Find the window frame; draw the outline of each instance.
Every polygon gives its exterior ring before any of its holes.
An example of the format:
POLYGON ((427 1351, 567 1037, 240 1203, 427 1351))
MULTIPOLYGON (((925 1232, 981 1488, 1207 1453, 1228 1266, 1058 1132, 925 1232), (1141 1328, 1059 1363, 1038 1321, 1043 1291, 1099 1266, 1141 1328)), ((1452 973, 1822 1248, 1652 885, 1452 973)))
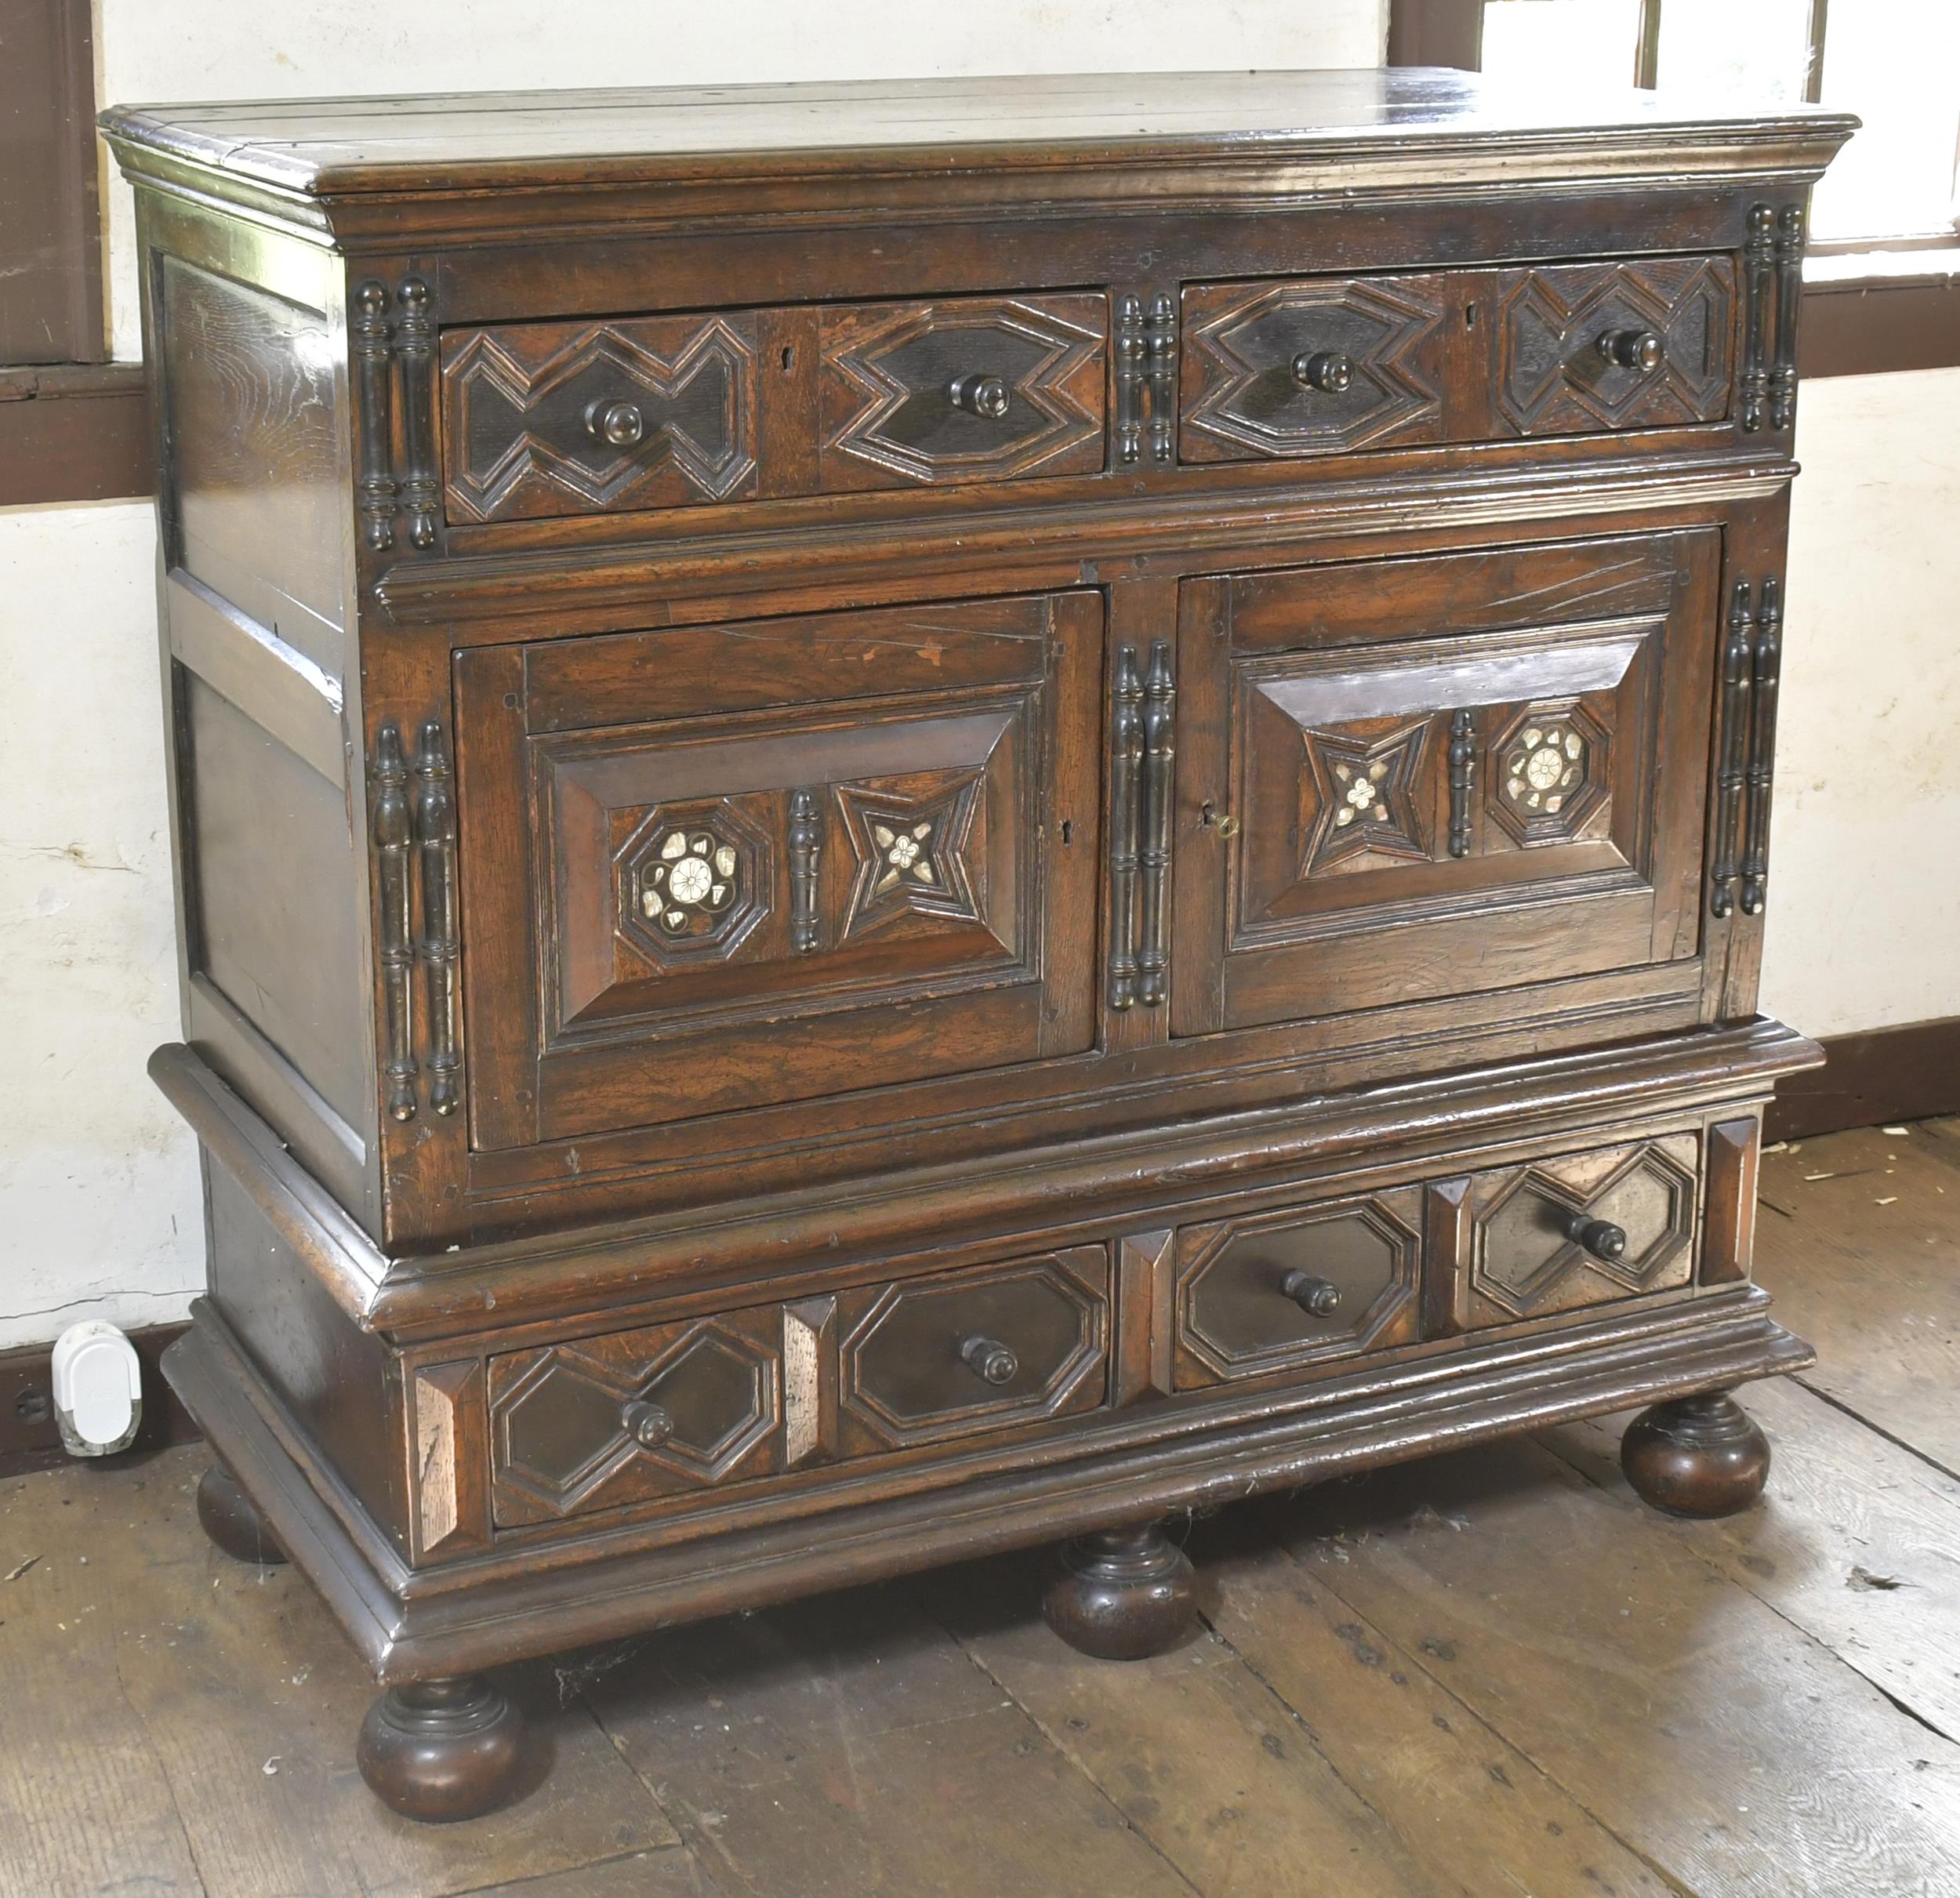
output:
POLYGON ((153 487, 143 366, 108 361, 100 204, 100 150, 95 129, 93 21, 91 0, 16 0, 0 31, 0 116, 20 129, 0 180, 0 264, 9 295, 0 318, 0 507, 147 495, 153 487))
MULTIPOLYGON (((1960 366, 1960 233, 1813 241, 1807 258, 1798 354, 1799 373, 1807 378, 1960 366), (1837 259, 1866 259, 1862 269, 1833 268, 1837 259)), ((1439 65, 1479 71, 1484 0, 1390 0, 1386 62, 1390 66, 1439 65)), ((1657 76, 1661 0, 1641 0, 1641 27, 1632 78, 1637 85, 1652 87, 1657 76)), ((1810 0, 1809 55, 1804 97, 1812 103, 1820 99, 1828 0, 1810 0)))

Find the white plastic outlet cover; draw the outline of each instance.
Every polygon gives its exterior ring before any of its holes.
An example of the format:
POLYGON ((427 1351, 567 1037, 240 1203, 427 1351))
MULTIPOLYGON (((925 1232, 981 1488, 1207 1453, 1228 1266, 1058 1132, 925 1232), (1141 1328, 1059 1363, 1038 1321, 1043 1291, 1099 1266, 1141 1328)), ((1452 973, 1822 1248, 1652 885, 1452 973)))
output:
POLYGON ((71 1454, 86 1457, 107 1455, 127 1447, 136 1433, 142 1416, 140 1363, 134 1348, 122 1330, 104 1321, 90 1321, 71 1326, 56 1341, 51 1358, 53 1404, 64 1446, 71 1454))

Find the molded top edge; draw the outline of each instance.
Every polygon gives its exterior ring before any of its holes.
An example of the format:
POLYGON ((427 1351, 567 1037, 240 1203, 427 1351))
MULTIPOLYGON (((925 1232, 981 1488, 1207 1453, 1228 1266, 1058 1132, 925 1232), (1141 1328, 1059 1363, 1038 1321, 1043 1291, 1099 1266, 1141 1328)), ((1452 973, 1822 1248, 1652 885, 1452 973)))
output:
POLYGON ((1860 122, 1849 114, 1802 105, 1755 111, 1682 94, 1617 90, 1588 97, 1519 89, 1454 70, 1399 69, 938 78, 114 107, 100 121, 130 169, 142 170, 146 151, 169 154, 259 186, 310 197, 750 179, 1065 169, 1129 162, 1367 159, 1475 150, 1488 157, 1513 153, 1548 178, 1584 176, 1593 164, 1637 151, 1661 173, 1670 147, 1685 156, 1698 144, 1798 146, 1805 167, 1819 167, 1860 122))

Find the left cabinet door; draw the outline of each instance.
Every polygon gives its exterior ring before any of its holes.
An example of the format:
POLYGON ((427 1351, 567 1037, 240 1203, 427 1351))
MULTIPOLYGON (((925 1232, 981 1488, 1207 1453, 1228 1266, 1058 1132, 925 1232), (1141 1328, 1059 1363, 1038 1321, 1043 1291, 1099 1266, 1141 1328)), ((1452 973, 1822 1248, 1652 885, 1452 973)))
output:
POLYGON ((1083 1051, 1094 1040, 1101 596, 1085 591, 577 638, 463 652, 456 661, 465 992, 473 1142, 489 1149, 637 1127, 1083 1051))

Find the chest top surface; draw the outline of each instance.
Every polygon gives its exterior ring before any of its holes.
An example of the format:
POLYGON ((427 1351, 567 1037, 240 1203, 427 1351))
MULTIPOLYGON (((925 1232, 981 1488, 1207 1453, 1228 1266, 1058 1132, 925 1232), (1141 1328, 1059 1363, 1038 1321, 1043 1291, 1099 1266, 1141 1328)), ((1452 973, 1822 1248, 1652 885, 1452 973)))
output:
POLYGON ((1730 169, 1815 163, 1810 147, 1839 142, 1857 123, 1848 116, 1798 105, 1753 111, 1632 89, 1587 96, 1515 89, 1454 70, 1405 69, 982 77, 115 107, 103 116, 106 130, 136 169, 154 169, 166 156, 253 186, 312 198, 479 191, 500 184, 567 187, 883 176, 1250 161, 1294 163, 1308 187, 1316 165, 1416 166, 1447 180, 1470 158, 1501 159, 1511 176, 1561 180, 1646 165, 1658 174, 1693 167, 1696 153, 1722 152, 1730 169))

